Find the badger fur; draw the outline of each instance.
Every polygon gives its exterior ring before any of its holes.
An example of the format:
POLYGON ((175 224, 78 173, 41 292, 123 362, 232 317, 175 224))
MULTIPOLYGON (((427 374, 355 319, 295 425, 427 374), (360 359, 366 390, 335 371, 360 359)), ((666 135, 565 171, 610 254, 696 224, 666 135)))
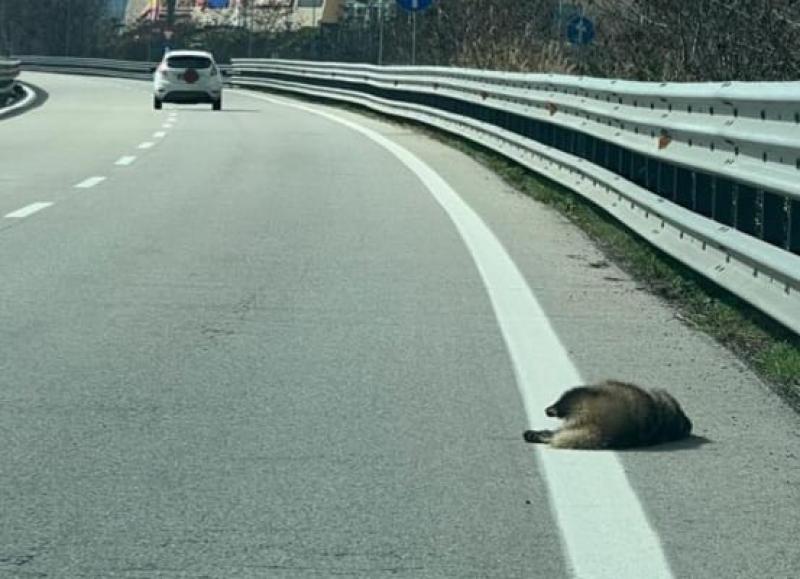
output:
POLYGON ((692 424, 677 402, 669 393, 660 389, 646 390, 633 384, 612 380, 607 380, 596 385, 580 386, 568 390, 552 405, 545 409, 546 416, 564 419, 563 427, 554 431, 544 430, 529 430, 524 432, 524 439, 531 443, 545 443, 558 448, 585 449, 616 449, 652 445, 681 439, 690 435, 692 424))

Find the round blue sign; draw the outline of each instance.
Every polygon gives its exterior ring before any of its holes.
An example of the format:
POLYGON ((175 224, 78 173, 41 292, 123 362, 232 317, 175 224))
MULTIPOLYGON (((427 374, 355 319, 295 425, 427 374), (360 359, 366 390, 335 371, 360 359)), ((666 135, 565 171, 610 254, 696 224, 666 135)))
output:
POLYGON ((433 0, 397 0, 397 4, 402 8, 409 11, 417 11, 422 10, 430 6, 433 0))
POLYGON ((594 26, 591 20, 582 16, 576 16, 567 23, 566 34, 568 40, 571 44, 578 45, 585 45, 591 43, 594 38, 595 34, 594 26))

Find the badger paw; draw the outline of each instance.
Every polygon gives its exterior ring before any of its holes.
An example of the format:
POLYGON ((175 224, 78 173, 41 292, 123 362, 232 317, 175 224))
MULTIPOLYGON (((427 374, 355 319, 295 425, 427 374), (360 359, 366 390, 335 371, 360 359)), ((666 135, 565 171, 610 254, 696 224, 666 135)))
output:
POLYGON ((523 433, 523 437, 526 442, 531 443, 548 443, 552 437, 552 432, 544 430, 545 431, 528 430, 523 433))

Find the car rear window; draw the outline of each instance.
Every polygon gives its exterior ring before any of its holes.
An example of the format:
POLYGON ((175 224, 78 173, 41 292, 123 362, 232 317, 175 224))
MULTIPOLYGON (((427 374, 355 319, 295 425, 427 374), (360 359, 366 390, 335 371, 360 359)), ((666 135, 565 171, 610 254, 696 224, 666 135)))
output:
POLYGON ((167 67, 175 69, 187 69, 191 68, 196 69, 204 69, 209 68, 211 64, 211 60, 205 57, 197 56, 176 56, 167 58, 167 67))

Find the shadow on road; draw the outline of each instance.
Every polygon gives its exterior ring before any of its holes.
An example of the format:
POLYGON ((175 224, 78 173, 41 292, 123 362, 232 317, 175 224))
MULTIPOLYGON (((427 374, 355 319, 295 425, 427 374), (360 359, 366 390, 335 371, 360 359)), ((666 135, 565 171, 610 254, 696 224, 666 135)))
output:
MULTIPOLYGON (((191 113, 204 114, 209 113, 220 114, 231 113, 235 114, 248 113, 261 113, 262 111, 258 109, 224 108, 220 111, 212 111, 211 109, 189 108, 176 108, 175 110, 180 110, 187 114, 191 113)), ((174 110, 170 108, 166 110, 174 110)))
POLYGON ((641 447, 621 450, 618 452, 670 452, 696 449, 704 445, 713 443, 715 441, 702 436, 692 435, 685 439, 673 442, 646 447, 641 447))
POLYGON ((36 96, 28 104, 20 108, 10 111, 4 112, 0 117, 3 120, 9 119, 41 106, 48 100, 49 94, 42 89, 27 82, 18 81, 18 85, 23 85, 33 92, 36 96))

